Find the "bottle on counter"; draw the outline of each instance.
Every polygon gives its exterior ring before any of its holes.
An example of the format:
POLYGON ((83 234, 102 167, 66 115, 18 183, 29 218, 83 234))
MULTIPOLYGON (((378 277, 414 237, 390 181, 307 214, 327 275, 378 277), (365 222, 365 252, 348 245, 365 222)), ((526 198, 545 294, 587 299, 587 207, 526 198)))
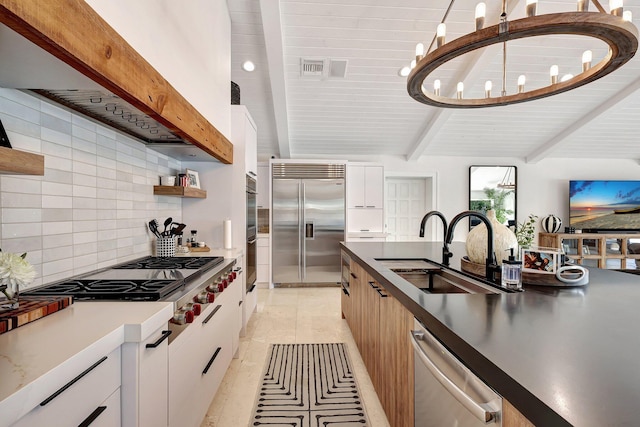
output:
POLYGON ((502 264, 501 275, 501 285, 508 289, 522 289, 522 266, 521 261, 515 259, 514 253, 514 249, 510 247, 510 254, 507 260, 503 260, 502 264))
POLYGON ((196 247, 198 246, 197 235, 197 230, 191 230, 190 246, 192 247, 196 247))

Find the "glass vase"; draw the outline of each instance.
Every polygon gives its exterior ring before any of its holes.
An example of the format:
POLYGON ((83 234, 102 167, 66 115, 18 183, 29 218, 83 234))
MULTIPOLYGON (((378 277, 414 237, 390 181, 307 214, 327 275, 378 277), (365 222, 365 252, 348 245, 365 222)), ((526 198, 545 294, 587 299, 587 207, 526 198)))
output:
POLYGON ((0 284, 0 311, 11 310, 19 308, 19 286, 16 282, 12 283, 8 281, 2 281, 0 284))

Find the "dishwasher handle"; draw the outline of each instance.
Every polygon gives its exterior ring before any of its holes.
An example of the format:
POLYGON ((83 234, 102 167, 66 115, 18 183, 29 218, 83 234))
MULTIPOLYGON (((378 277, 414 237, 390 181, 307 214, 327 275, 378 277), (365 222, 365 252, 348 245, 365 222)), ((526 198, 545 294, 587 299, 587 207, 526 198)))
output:
MULTIPOLYGON (((447 391, 470 412, 477 418, 484 423, 488 423, 494 419, 499 415, 497 411, 491 411, 486 409, 479 403, 462 390, 441 371, 438 367, 425 353, 417 341, 431 338, 428 334, 421 331, 415 331, 411 330, 411 342, 417 354, 422 362, 447 391)), ((459 363, 456 359, 455 363, 459 363)), ((447 351, 445 354, 449 355, 447 351)))

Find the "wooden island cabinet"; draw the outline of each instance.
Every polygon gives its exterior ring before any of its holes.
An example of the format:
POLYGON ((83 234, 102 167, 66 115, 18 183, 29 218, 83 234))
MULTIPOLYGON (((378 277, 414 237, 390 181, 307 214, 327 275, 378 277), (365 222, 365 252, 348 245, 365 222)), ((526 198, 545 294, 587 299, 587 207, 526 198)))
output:
POLYGON ((409 333, 413 325, 413 316, 400 302, 388 293, 382 285, 371 278, 359 264, 351 260, 350 269, 351 273, 349 306, 343 308, 343 312, 370 377, 390 424, 395 427, 413 426, 414 419, 413 352, 409 338, 409 333))
MULTIPOLYGON (((394 427, 407 427, 414 426, 414 353, 410 340, 410 332, 414 326, 414 316, 403 304, 386 290, 384 285, 373 279, 360 264, 351 258, 350 265, 349 296, 343 298, 342 313, 348 324, 379 399, 390 425, 394 427)), ((533 427, 534 425, 509 402, 503 398, 502 427, 533 427)), ((343 253, 343 258, 349 256, 343 253)))

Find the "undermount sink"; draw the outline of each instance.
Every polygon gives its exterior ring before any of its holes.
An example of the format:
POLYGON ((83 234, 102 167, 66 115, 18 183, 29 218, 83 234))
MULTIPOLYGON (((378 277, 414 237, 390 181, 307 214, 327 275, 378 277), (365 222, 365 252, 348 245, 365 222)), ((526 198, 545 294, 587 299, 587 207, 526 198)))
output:
POLYGON ((425 292, 437 294, 448 293, 485 294, 493 294, 502 293, 500 290, 489 285, 422 259, 377 259, 378 262, 402 278, 425 292))

